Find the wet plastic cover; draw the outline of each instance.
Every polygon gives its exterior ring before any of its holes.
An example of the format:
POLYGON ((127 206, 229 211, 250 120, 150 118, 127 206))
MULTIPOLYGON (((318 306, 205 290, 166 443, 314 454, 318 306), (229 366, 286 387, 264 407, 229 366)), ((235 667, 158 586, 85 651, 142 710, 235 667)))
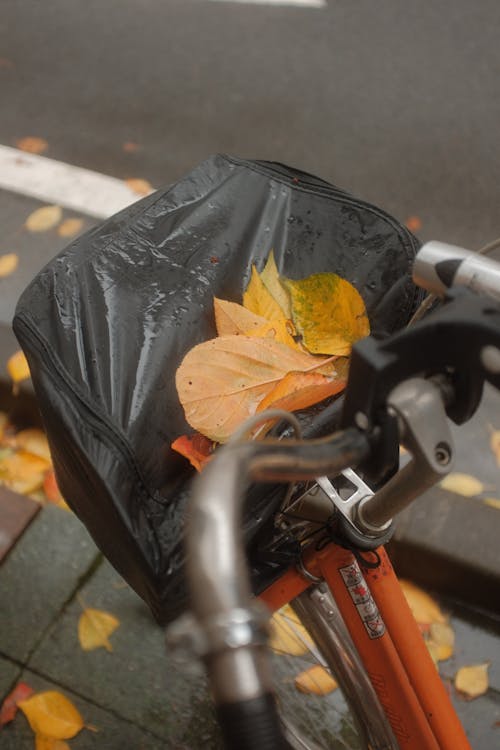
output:
MULTIPOLYGON (((213 296, 240 302, 254 262, 260 270, 273 247, 280 273, 295 279, 319 272, 333 271, 353 282, 366 301, 373 333, 383 336, 406 323, 415 306, 418 294, 410 279, 409 271, 417 244, 409 232, 387 214, 318 179, 282 165, 245 161, 218 155, 207 160, 181 181, 140 201, 73 242, 40 272, 19 300, 13 327, 28 359, 61 490, 108 559, 148 604, 160 620, 171 620, 186 604, 183 573, 182 530, 192 468, 168 447, 175 438, 190 431, 175 391, 174 374, 185 353, 194 345, 214 336, 213 296)), ((245 533, 250 540, 273 509, 279 488, 254 487, 248 500, 245 533)), ((309 414, 309 434, 315 431, 314 415, 309 414)))

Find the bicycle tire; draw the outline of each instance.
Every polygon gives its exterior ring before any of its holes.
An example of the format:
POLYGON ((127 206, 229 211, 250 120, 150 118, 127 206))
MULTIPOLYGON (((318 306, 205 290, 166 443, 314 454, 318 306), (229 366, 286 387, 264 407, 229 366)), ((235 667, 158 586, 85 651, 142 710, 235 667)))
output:
POLYGON ((304 632, 294 619, 289 617, 288 628, 307 649, 301 656, 274 652, 273 665, 278 702, 284 730, 288 743, 293 750, 383 750, 398 750, 399 746, 336 606, 333 598, 325 584, 315 584, 296 598, 290 605, 310 637, 311 641, 304 637, 304 632), (305 665, 318 664, 326 668, 339 685, 339 689, 327 695, 304 695, 295 688, 295 678, 305 665))

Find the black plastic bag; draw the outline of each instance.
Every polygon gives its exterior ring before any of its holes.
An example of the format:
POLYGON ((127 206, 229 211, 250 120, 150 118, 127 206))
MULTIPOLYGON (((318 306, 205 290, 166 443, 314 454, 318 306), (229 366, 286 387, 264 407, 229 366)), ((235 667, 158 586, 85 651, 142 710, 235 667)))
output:
MULTIPOLYGON (((354 284, 365 299, 373 333, 384 336, 406 323, 419 298, 409 274, 417 243, 410 233, 389 215, 316 178, 281 165, 213 156, 176 184, 145 198, 76 240, 43 269, 24 292, 17 307, 13 328, 26 354, 62 493, 112 564, 150 606, 159 621, 172 620, 185 606, 182 539, 183 520, 192 468, 168 447, 175 438, 189 432, 175 389, 175 371, 188 349, 214 336, 213 296, 240 302, 254 262, 260 270, 272 248, 281 274, 298 279, 317 272, 334 271, 354 284)), ((251 540, 274 507, 272 497, 279 497, 280 488, 254 487, 247 505, 246 536, 251 540)), ((307 431, 314 434, 314 418, 307 431)))

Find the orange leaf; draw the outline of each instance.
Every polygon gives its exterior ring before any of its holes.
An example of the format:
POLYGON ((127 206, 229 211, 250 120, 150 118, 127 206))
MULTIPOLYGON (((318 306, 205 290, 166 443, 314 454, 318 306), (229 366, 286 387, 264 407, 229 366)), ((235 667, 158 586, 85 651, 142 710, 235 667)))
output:
POLYGON ((109 613, 104 611, 91 608, 85 608, 79 619, 78 628, 78 636, 80 644, 83 650, 88 651, 103 647, 111 653, 112 647, 108 637, 119 627, 120 622, 116 617, 109 613))
POLYGON ((346 280, 333 273, 319 273, 297 281, 287 280, 283 282, 291 295, 293 319, 297 330, 302 336, 304 346, 313 353, 324 354, 349 355, 353 343, 370 334, 369 324, 363 299, 357 290, 346 280))
POLYGON ((40 154, 44 152, 48 149, 48 143, 45 139, 37 137, 25 137, 16 141, 16 146, 21 150, 30 153, 36 154, 40 154))
POLYGON ((18 702, 18 706, 26 716, 31 727, 35 734, 55 739, 67 739, 75 736, 84 726, 82 717, 71 701, 62 694, 56 691, 46 691, 34 695, 26 700, 18 702))
POLYGON ((50 230, 60 222, 62 217, 62 210, 60 206, 54 205, 48 205, 40 208, 31 213, 28 217, 25 223, 25 227, 32 232, 42 232, 50 230))
POLYGON ((322 696, 326 695, 334 691, 338 686, 337 682, 323 666, 317 664, 302 672, 295 678, 294 682, 295 686, 300 692, 322 696))
POLYGON ((43 484, 45 473, 51 466, 50 462, 34 454, 23 451, 19 451, 0 459, 0 480, 8 487, 14 491, 23 494, 30 494, 41 488, 43 484))
POLYGON ((13 253, 8 253, 10 254, 0 255, 0 278, 4 278, 8 276, 14 272, 18 266, 19 260, 17 255, 13 253))
POLYGON ((224 442, 247 417, 255 413, 259 403, 289 371, 312 371, 321 368, 324 375, 335 371, 329 359, 314 357, 304 352, 297 351, 273 340, 240 336, 224 336, 197 345, 187 353, 176 373, 176 384, 179 398, 184 409, 186 419, 193 428, 217 442, 224 442), (322 369, 328 364, 329 372, 322 369))
POLYGON ((268 290, 259 274, 254 266, 252 266, 251 278, 247 288, 243 296, 243 306, 252 312, 271 321, 277 319, 286 318, 286 314, 268 290))
POLYGON ((46 435, 40 428, 27 428, 16 433, 13 437, 11 442, 16 449, 20 449, 24 451, 35 455, 44 459, 48 462, 51 462, 51 455, 46 435))
POLYGON ((35 737, 35 750, 71 750, 69 745, 65 741, 60 739, 56 739, 38 734, 35 737))
POLYGON ((26 379, 30 378, 30 372, 27 360, 24 354, 20 349, 7 360, 7 370, 14 383, 18 383, 26 379))
POLYGON ((58 235, 62 237, 70 237, 80 233, 83 227, 83 220, 78 218, 68 218, 60 224, 57 230, 58 235))
POLYGON ((149 181, 139 178, 130 178, 125 180, 126 185, 134 192, 142 196, 146 196, 154 192, 154 189, 149 181))
POLYGON ((54 470, 50 469, 45 475, 43 483, 43 489, 48 501, 64 509, 70 510, 60 491, 56 479, 54 470))
POLYGON ((421 219, 417 216, 410 216, 406 221, 406 226, 411 232, 415 232, 419 231, 422 227, 422 223, 421 219))
POLYGON ((179 437, 171 444, 171 448, 189 460, 191 464, 197 471, 201 471, 203 467, 212 456, 214 448, 214 442, 198 432, 191 436, 185 435, 179 437))
POLYGON ((27 698, 34 693, 32 688, 24 682, 20 682, 16 686, 6 697, 3 702, 0 711, 0 728, 14 719, 18 709, 18 702, 27 698))
POLYGON ((294 338, 295 330, 292 321, 283 318, 270 321, 265 321, 265 323, 247 332, 246 335, 253 337, 267 338, 271 338, 293 349, 304 351, 304 349, 297 344, 294 338))
POLYGON ((340 392, 345 388, 346 380, 333 379, 318 373, 289 372, 262 400, 257 407, 257 413, 269 408, 282 409, 292 411, 304 409, 340 392))
POLYGON ((261 326, 267 322, 266 318, 257 315, 241 305, 214 297, 214 309, 217 332, 219 336, 229 335, 246 334, 250 331, 261 326))

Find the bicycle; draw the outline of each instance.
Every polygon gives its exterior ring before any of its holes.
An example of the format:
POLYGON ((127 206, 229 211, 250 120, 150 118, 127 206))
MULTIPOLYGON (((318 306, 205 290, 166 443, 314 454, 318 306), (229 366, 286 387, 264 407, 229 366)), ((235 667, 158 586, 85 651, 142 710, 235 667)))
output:
POLYGON ((342 687, 358 724, 364 747, 420 750, 465 750, 470 746, 400 588, 383 545, 390 539, 395 515, 449 471, 454 454, 447 418, 461 424, 471 417, 479 404, 484 380, 500 387, 500 265, 464 250, 439 243, 427 243, 417 255, 413 275, 418 284, 444 297, 444 304, 421 321, 381 342, 368 338, 354 346, 349 377, 340 423, 340 430, 321 440, 301 441, 298 422, 288 413, 268 412, 259 419, 287 420, 296 436, 255 441, 243 440, 249 425, 244 425, 234 439, 217 453, 195 482, 187 531, 188 575, 194 616, 176 628, 189 638, 206 663, 225 743, 228 748, 316 747, 278 718, 266 649, 269 613, 291 601, 342 687), (274 551, 285 543, 294 545, 295 563, 254 600, 240 533, 244 490, 250 481, 314 483, 291 493, 275 517, 274 551), (410 463, 396 473, 400 440, 412 455, 410 463), (353 472, 358 466, 368 483, 353 472))

